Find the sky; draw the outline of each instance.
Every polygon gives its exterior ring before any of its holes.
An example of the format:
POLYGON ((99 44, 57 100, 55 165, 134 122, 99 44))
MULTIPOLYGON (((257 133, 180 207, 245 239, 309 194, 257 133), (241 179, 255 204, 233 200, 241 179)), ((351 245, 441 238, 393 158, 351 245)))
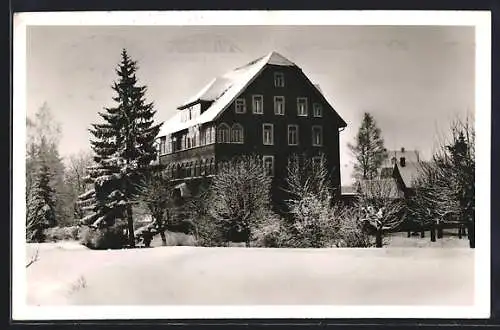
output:
POLYGON ((119 63, 121 49, 126 48, 132 58, 138 61, 138 83, 148 86, 147 101, 154 101, 157 122, 165 121, 176 112, 176 108, 215 77, 273 51, 278 52, 299 66, 313 83, 319 84, 325 96, 349 126, 340 133, 341 167, 341 179, 344 186, 352 183, 353 158, 346 144, 353 142, 364 112, 371 112, 381 130, 388 150, 404 148, 419 150, 423 158, 429 158, 441 134, 446 131, 452 120, 474 112, 475 62, 474 28, 450 26, 173 26, 29 26, 27 30, 27 116, 32 117, 45 102, 62 129, 60 152, 63 157, 90 149, 88 129, 92 123, 101 122, 98 112, 113 104, 111 85, 116 79, 115 69, 119 63))

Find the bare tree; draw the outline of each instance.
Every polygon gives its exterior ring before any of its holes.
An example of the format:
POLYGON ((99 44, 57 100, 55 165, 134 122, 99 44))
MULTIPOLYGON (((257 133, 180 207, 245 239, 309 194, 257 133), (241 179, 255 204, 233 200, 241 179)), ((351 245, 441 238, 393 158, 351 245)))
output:
POLYGON ((157 168, 152 168, 152 171, 146 175, 141 184, 139 190, 140 192, 137 198, 138 202, 148 209, 153 219, 152 223, 137 229, 135 234, 143 239, 146 246, 148 247, 152 238, 155 234, 159 233, 161 237, 163 246, 166 246, 166 240, 165 231, 171 218, 171 214, 168 209, 172 207, 172 201, 174 189, 172 182, 162 171, 161 167, 157 168))
POLYGON ((218 222, 225 232, 225 236, 228 241, 233 240, 244 241, 248 247, 254 231, 263 215, 270 208, 270 193, 271 179, 267 174, 261 159, 257 156, 243 156, 224 163, 220 164, 217 174, 214 177, 210 188, 209 203, 210 206, 208 210, 210 216, 218 222))
POLYGON ((404 219, 404 203, 395 183, 393 179, 380 179, 376 180, 364 180, 359 182, 360 196, 356 205, 360 211, 360 218, 375 229, 376 237, 376 247, 382 247, 383 243, 383 232, 389 230, 396 228, 404 219))
POLYGON ((474 235, 475 221, 474 217, 475 207, 475 131, 468 119, 455 121, 450 128, 450 140, 441 142, 439 148, 434 155, 432 161, 422 166, 420 175, 415 183, 416 188, 411 211, 421 216, 428 223, 434 225, 438 220, 444 222, 451 218, 464 223, 468 229, 471 249, 475 246, 474 235))
POLYGON ((290 229, 292 232, 292 245, 299 247, 325 247, 334 245, 339 223, 338 222, 337 210, 331 207, 333 192, 331 184, 331 177, 326 165, 326 160, 324 155, 320 155, 319 160, 315 162, 310 157, 295 155, 290 156, 288 162, 285 192, 288 194, 287 203, 292 222, 290 229))
POLYGON ((71 189, 71 199, 73 203, 74 207, 74 216, 77 220, 83 218, 84 214, 82 209, 77 202, 80 195, 86 192, 87 188, 87 183, 86 179, 89 173, 89 168, 93 163, 93 155, 89 152, 81 152, 70 156, 67 162, 65 173, 65 181, 71 189))

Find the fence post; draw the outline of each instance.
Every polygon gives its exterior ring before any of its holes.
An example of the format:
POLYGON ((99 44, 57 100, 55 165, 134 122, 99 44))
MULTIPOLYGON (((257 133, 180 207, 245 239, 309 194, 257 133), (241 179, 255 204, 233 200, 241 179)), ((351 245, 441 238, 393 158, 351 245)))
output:
POLYGON ((433 221, 431 224, 430 234, 431 236, 431 242, 436 242, 436 235, 435 224, 433 221))

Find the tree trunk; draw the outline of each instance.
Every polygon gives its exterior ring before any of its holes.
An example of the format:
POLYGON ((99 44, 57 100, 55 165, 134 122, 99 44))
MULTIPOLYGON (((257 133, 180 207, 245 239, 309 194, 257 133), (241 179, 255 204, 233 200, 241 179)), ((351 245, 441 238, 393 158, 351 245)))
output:
POLYGON ((469 223, 467 227, 468 227, 467 229, 468 233, 469 243, 470 248, 475 248, 475 223, 473 222, 471 223, 469 223))
POLYGON ((165 232, 164 230, 160 230, 160 234, 162 242, 162 246, 166 246, 167 245, 165 232))
POLYGON ((443 237, 443 224, 441 223, 440 222, 437 226, 437 237, 438 239, 442 239, 443 237))
POLYGON ((434 224, 433 225, 432 223, 430 232, 431 238, 431 242, 436 242, 436 232, 434 224))
POLYGON ((378 248, 382 248, 383 242, 382 237, 383 237, 382 233, 382 229, 377 229, 376 234, 376 247, 378 248))
POLYGON ((129 247, 131 248, 135 248, 135 241, 134 228, 132 211, 132 207, 131 205, 127 205, 126 210, 127 220, 129 236, 129 247))
POLYGON ((425 231, 423 228, 421 231, 421 236, 419 237, 424 238, 425 238, 425 231))

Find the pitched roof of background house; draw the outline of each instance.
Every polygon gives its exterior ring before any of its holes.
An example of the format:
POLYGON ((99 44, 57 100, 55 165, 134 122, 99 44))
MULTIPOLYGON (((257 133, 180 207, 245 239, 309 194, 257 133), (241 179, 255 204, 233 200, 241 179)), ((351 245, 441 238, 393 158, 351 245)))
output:
POLYGON ((366 195, 370 198, 378 197, 389 198, 401 198, 402 194, 397 185, 396 180, 392 178, 384 179, 362 180, 358 182, 358 188, 361 193, 366 195))
MULTIPOLYGON (((220 77, 216 78, 211 81, 196 94, 183 103, 178 109, 182 109, 195 103, 201 101, 211 101, 213 102, 208 109, 203 112, 200 116, 188 121, 182 121, 180 111, 164 123, 158 136, 164 136, 193 126, 198 125, 212 121, 217 118, 250 83, 257 77, 267 64, 283 66, 293 66, 298 67, 295 64, 276 52, 273 51, 268 54, 253 61, 243 66, 233 70, 220 77)), ((315 85, 321 95, 323 95, 318 85, 315 85)), ((345 126, 347 124, 338 116, 345 126)))
POLYGON ((400 176, 406 188, 412 188, 414 185, 415 181, 418 177, 420 174, 421 169, 424 162, 406 162, 404 167, 399 165, 401 164, 397 163, 396 166, 396 171, 400 176))

